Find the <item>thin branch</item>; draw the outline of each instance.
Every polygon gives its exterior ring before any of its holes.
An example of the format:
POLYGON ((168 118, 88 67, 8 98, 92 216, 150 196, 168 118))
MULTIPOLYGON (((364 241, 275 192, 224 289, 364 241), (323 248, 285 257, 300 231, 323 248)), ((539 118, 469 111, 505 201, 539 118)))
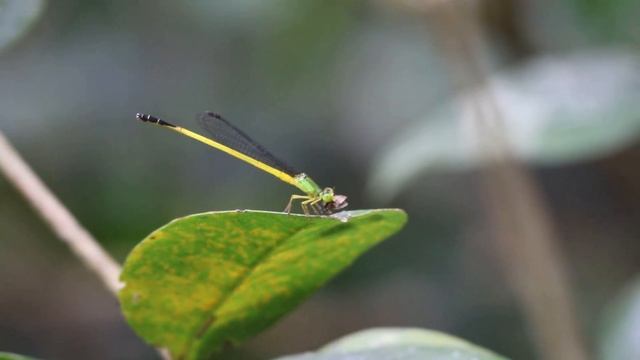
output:
POLYGON ((550 359, 584 360, 588 358, 575 312, 570 283, 564 267, 556 233, 540 188, 526 167, 513 158, 513 150, 505 132, 505 119, 501 108, 488 83, 486 72, 479 61, 478 50, 478 37, 481 32, 469 8, 456 1, 448 1, 441 8, 443 34, 448 33, 457 45, 449 55, 460 60, 451 64, 459 66, 453 71, 459 75, 458 81, 464 92, 476 89, 470 103, 470 113, 478 131, 480 148, 493 163, 482 169, 482 183, 489 215, 496 238, 496 249, 507 271, 507 277, 524 310, 540 357, 550 359))
POLYGON ((514 158, 511 146, 504 130, 504 114, 487 81, 487 73, 479 60, 478 45, 482 33, 467 3, 453 0, 405 1, 428 17, 443 45, 453 79, 460 93, 473 94, 468 102, 462 105, 477 130, 480 149, 492 163, 482 169, 482 184, 489 216, 496 238, 495 248, 507 271, 507 276, 527 318, 540 358, 551 359, 583 360, 589 358, 575 313, 570 284, 564 266, 553 223, 549 216, 542 192, 528 170, 514 158))
POLYGON ((122 285, 119 280, 120 266, 79 223, 46 186, 25 162, 9 142, 7 138, 0 131, 0 169, 10 181, 62 241, 67 244, 73 253, 82 261, 84 265, 98 275, 104 286, 116 296, 122 285))
MULTIPOLYGON (((83 228, 73 216, 46 186, 26 163, 13 147, 5 136, 0 131, 0 170, 24 197, 54 232, 71 250, 83 263, 86 267, 93 271, 100 279, 105 287, 116 296, 123 285, 119 280, 121 269, 120 265, 106 252, 87 230, 83 228)), ((169 351, 157 348, 157 352, 162 359, 170 359, 169 351)))

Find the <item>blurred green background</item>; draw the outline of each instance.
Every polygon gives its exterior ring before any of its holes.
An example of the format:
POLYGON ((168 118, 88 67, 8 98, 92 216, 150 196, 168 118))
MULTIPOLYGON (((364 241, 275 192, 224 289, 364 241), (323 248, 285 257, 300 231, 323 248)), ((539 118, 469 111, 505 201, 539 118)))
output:
MULTIPOLYGON (((372 326, 417 326, 448 332, 515 359, 534 359, 536 353, 522 315, 493 251, 477 178, 478 152, 467 146, 451 104, 469 95, 456 90, 454 73, 432 2, 425 1, 421 11, 412 1, 203 1, 58 0, 49 2, 0 0, 0 32, 19 28, 12 19, 34 19, 21 38, 6 44, 0 56, 0 129, 87 229, 121 262, 140 239, 175 217, 211 210, 244 209, 282 210, 293 188, 234 159, 175 134, 136 122, 135 112, 146 112, 199 131, 194 115, 206 109, 219 112, 293 166, 310 174, 317 181, 349 196, 350 208, 401 207, 409 213, 409 223, 404 231, 374 249, 289 316, 247 344, 225 353, 226 358, 259 359, 314 349, 344 334, 372 326)), ((640 271, 640 57, 640 4, 636 1, 565 0, 561 1, 501 0, 466 3, 478 25, 479 62, 485 67, 504 113, 507 131, 516 156, 528 162, 546 197, 575 294, 577 311, 590 351, 597 353, 601 345, 603 316, 608 306, 640 271)), ((0 175, 0 350, 57 359, 152 359, 157 355, 128 328, 119 311, 118 303, 54 236, 7 181, 0 175)))

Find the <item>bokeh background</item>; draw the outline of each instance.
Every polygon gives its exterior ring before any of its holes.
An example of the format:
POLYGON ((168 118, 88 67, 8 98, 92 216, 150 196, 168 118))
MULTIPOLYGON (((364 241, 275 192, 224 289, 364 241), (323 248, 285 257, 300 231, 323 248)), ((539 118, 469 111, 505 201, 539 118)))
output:
MULTIPOLYGON (((48 185, 112 255, 120 261, 148 233, 176 217, 209 210, 283 208, 293 188, 230 157, 172 133, 135 121, 135 112, 147 112, 199 131, 194 114, 207 110, 218 111, 296 168, 302 169, 319 182, 349 196, 351 208, 401 207, 410 215, 406 229, 375 248, 279 323, 239 348, 226 350, 223 358, 258 359, 311 350, 350 332, 374 326, 415 326, 445 331, 515 359, 534 359, 540 356, 518 299, 507 280, 505 265, 496 252, 479 173, 486 161, 472 139, 459 105, 484 91, 478 78, 487 80, 497 101, 512 156, 526 164, 556 231, 558 255, 568 276, 576 313, 588 351, 595 358, 615 358, 607 349, 625 349, 625 334, 640 334, 640 327, 612 325, 612 319, 633 319, 615 304, 633 304, 633 284, 640 267, 640 3, 632 0, 590 0, 404 1, 398 0, 150 1, 100 0, 0 1, 0 128, 48 185), (12 32, 22 32, 21 38, 11 40, 12 32)), ((12 186, 0 175, 0 350, 53 359, 152 359, 158 356, 128 328, 111 293, 54 236, 12 186)))

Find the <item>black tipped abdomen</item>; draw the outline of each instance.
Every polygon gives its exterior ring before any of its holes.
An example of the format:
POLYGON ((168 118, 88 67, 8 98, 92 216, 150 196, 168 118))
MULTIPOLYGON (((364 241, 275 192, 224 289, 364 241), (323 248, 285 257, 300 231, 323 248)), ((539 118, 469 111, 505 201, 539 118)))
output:
POLYGON ((144 122, 148 122, 156 124, 163 126, 175 127, 176 126, 156 117, 149 114, 139 113, 137 113, 136 116, 137 119, 142 121, 144 122))
POLYGON ((137 113, 136 116, 136 118, 144 122, 158 123, 160 120, 160 119, 151 115, 142 113, 137 113))

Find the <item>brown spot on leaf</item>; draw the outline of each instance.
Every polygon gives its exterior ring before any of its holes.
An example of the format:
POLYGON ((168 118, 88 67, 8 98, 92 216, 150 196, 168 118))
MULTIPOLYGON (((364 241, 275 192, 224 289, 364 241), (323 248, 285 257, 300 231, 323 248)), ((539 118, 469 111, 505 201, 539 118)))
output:
POLYGON ((205 333, 208 328, 212 325, 215 320, 215 316, 212 314, 208 316, 206 320, 197 331, 196 336, 197 338, 201 338, 205 333))

